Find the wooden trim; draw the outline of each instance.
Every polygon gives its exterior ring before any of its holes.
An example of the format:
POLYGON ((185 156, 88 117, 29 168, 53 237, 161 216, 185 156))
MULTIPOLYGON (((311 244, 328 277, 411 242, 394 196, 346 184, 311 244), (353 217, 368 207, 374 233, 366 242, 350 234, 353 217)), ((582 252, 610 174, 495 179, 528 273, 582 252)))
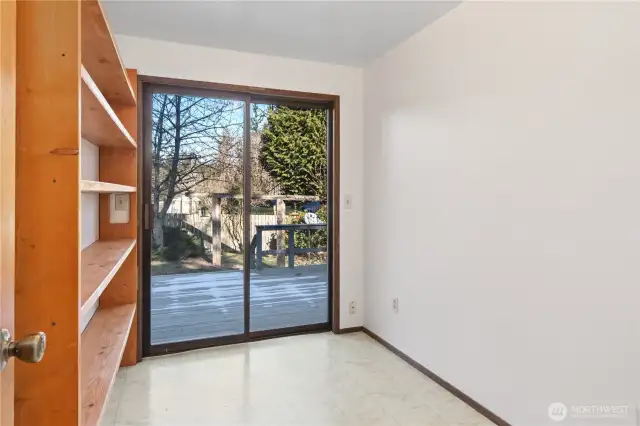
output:
POLYGON ((297 100, 309 102, 317 102, 332 103, 340 96, 334 95, 317 93, 265 88, 261 87, 199 81, 144 75, 140 75, 140 82, 150 84, 172 86, 178 88, 206 89, 208 91, 215 91, 221 93, 251 95, 251 102, 269 102, 272 100, 297 100))
MULTIPOLYGON (((0 326, 14 335, 15 259, 15 238, 16 130, 16 0, 2 0, 0 4, 0 286, 0 326)), ((0 376, 0 426, 14 426, 14 362, 9 362, 0 376)))
POLYGON ((340 330, 340 305, 341 301, 340 292, 340 209, 340 172, 341 168, 340 161, 340 98, 336 97, 333 102, 333 127, 332 131, 333 141, 331 149, 332 161, 332 175, 330 179, 332 192, 331 197, 332 210, 331 233, 332 276, 332 296, 333 302, 332 306, 333 310, 332 327, 333 331, 340 330))
POLYGON ((16 363, 15 426, 76 426, 80 416, 79 374, 80 232, 79 221, 80 199, 79 191, 80 171, 78 155, 59 155, 60 152, 76 152, 80 149, 81 127, 80 83, 81 79, 80 36, 80 3, 73 1, 19 1, 17 5, 17 140, 16 230, 16 336, 42 331, 47 335, 47 353, 39 364, 16 363))
MULTIPOLYGON (((146 168, 145 161, 148 161, 147 156, 143 153, 146 145, 143 133, 143 99, 142 84, 137 76, 134 80, 137 107, 135 116, 136 124, 136 132, 137 150, 137 188, 141 195, 137 199, 136 208, 138 220, 137 233, 138 249, 136 253, 138 268, 137 274, 138 284, 136 299, 137 305, 136 321, 133 322, 136 327, 136 363, 141 362, 143 357, 144 325, 144 313, 143 295, 145 275, 145 269, 143 261, 143 257, 147 250, 146 244, 151 244, 144 239, 145 231, 145 226, 149 226, 146 216, 145 201, 146 185, 144 175, 146 168)), ((135 204, 131 204, 132 209, 135 204)))
POLYGON ((150 309, 145 309, 149 305, 150 297, 145 291, 147 285, 150 281, 150 261, 144 261, 150 259, 151 247, 151 224, 150 211, 151 207, 148 198, 151 193, 151 128, 144 123, 152 123, 152 110, 143 106, 152 101, 152 94, 145 90, 140 76, 138 76, 136 90, 138 107, 137 114, 138 168, 138 187, 141 191, 138 203, 138 218, 142 218, 138 230, 138 238, 140 250, 138 250, 139 280, 137 299, 138 312, 137 349, 137 361, 141 362, 145 354, 146 342, 150 342, 150 309))
POLYGON ((499 426, 511 426, 509 423, 476 401, 456 387, 413 359, 379 336, 363 326, 362 331, 383 346, 423 374, 451 393, 463 402, 475 410, 489 420, 499 426))
MULTIPOLYGON (((150 96, 154 90, 160 90, 159 86, 165 86, 171 92, 201 96, 217 96, 243 100, 249 95, 249 102, 279 103, 328 108, 332 113, 330 121, 332 125, 331 138, 331 174, 328 178, 331 186, 330 203, 332 207, 331 236, 332 257, 330 280, 330 294, 332 309, 330 316, 331 331, 340 333, 340 247, 339 243, 340 233, 340 99, 338 95, 275 89, 259 87, 186 80, 145 75, 138 75, 138 119, 141 124, 139 136, 143 168, 140 178, 144 198, 139 205, 139 216, 144 219, 150 192, 150 169, 150 132, 145 133, 145 118, 150 121, 150 115, 145 117, 145 106, 141 99, 145 96, 150 96)), ((140 254, 141 274, 142 285, 138 297, 138 305, 144 314, 145 320, 141 327, 142 332, 138 341, 143 348, 143 355, 157 355, 158 351, 151 348, 149 343, 150 327, 146 304, 150 302, 144 288, 150 280, 150 269, 148 263, 150 252, 150 230, 143 223, 141 231, 144 252, 140 254)), ((179 349, 164 348, 171 351, 193 349, 223 344, 227 341, 235 343, 254 340, 249 337, 230 336, 226 338, 207 339, 200 342, 184 342, 174 347, 179 349)))
POLYGON ((81 303, 80 316, 84 317, 105 290, 116 274, 120 269, 136 244, 136 240, 124 239, 125 240, 104 241, 98 240, 82 251, 81 258, 81 303))
POLYGON ((340 329, 338 331, 334 331, 334 333, 339 335, 343 334, 347 334, 360 332, 364 331, 362 326, 358 326, 356 327, 352 327, 340 329))
POLYGON ((81 180, 81 192, 88 193, 131 193, 136 192, 136 187, 134 186, 121 185, 112 183, 103 182, 86 180, 81 180))

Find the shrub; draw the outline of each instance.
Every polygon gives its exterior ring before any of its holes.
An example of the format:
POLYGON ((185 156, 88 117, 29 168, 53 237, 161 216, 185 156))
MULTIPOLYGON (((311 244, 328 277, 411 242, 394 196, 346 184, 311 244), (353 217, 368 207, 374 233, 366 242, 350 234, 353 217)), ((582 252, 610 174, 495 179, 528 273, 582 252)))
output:
MULTIPOLYGON (((304 230, 296 231, 294 236, 295 246, 298 248, 312 248, 327 247, 328 241, 328 236, 327 229, 323 229, 321 230, 304 230)), ((305 212, 299 211, 295 211, 288 215, 290 224, 304 224, 304 218, 305 212)), ((322 206, 316 213, 319 219, 323 221, 326 225, 327 221, 327 206, 322 206)))
POLYGON ((179 228, 169 227, 164 227, 164 246, 158 252, 158 256, 168 261, 175 261, 191 257, 203 256, 201 248, 192 236, 186 231, 179 228))

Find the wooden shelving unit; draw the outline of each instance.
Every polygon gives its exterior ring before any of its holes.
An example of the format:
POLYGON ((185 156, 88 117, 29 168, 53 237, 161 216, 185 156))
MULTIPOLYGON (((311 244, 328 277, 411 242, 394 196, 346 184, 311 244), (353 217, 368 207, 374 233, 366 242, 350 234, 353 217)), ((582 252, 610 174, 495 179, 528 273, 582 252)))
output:
POLYGON ((91 77, 83 66, 82 71, 82 137, 99 146, 112 147, 124 147, 135 148, 136 144, 131 136, 111 106, 93 81, 91 77))
POLYGON ((111 183, 95 181, 87 180, 81 180, 81 192, 90 193, 129 193, 136 192, 136 188, 133 186, 123 185, 111 183))
POLYGON ((85 315, 97 301, 126 260, 136 244, 135 240, 125 240, 97 241, 81 252, 81 315, 85 315))
POLYGON ((25 335, 35 330, 47 333, 47 351, 42 363, 35 365, 16 364, 16 426, 97 426, 119 367, 133 365, 138 361, 137 312, 138 285, 137 234, 138 147, 136 143, 138 112, 136 99, 137 72, 124 68, 101 6, 97 0, 73 0, 62 2, 36 1, 17 3, 18 68, 17 167, 30 172, 17 175, 16 217, 17 221, 16 255, 21 261, 16 266, 16 335, 25 335), (112 218, 111 194, 123 194, 129 198, 130 213, 112 218))
POLYGON ((95 0, 82 1, 81 11, 82 27, 82 63, 91 75, 106 98, 110 103, 122 105, 135 106, 136 102, 135 93, 124 69, 106 18, 99 1, 95 0))
POLYGON ((115 379, 126 345, 136 309, 136 304, 129 304, 100 310, 94 317, 89 325, 82 335, 81 342, 83 349, 81 356, 81 386, 82 394, 81 425, 97 425, 107 397, 115 379))

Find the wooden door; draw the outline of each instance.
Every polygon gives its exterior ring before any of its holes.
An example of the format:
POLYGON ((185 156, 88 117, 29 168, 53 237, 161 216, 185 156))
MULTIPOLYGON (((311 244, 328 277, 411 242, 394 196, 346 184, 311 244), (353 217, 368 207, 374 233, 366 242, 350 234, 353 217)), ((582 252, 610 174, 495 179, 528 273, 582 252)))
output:
MULTIPOLYGON (((0 0, 0 328, 5 329, 13 334, 14 330, 15 229, 15 151, 16 137, 15 132, 16 120, 16 0, 0 0)), ((9 361, 0 375, 0 426, 14 426, 14 361, 9 361)))

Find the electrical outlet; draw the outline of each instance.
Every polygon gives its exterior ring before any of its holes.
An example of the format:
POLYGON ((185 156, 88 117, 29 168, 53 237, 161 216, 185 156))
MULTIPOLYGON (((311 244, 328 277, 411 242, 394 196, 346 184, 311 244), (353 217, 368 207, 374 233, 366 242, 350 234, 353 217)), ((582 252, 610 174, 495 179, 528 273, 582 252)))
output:
POLYGON ((392 299, 392 308, 395 313, 398 313, 399 311, 399 301, 397 297, 392 299))
POLYGON ((356 303, 355 301, 351 301, 349 307, 349 311, 352 315, 356 313, 356 303))

